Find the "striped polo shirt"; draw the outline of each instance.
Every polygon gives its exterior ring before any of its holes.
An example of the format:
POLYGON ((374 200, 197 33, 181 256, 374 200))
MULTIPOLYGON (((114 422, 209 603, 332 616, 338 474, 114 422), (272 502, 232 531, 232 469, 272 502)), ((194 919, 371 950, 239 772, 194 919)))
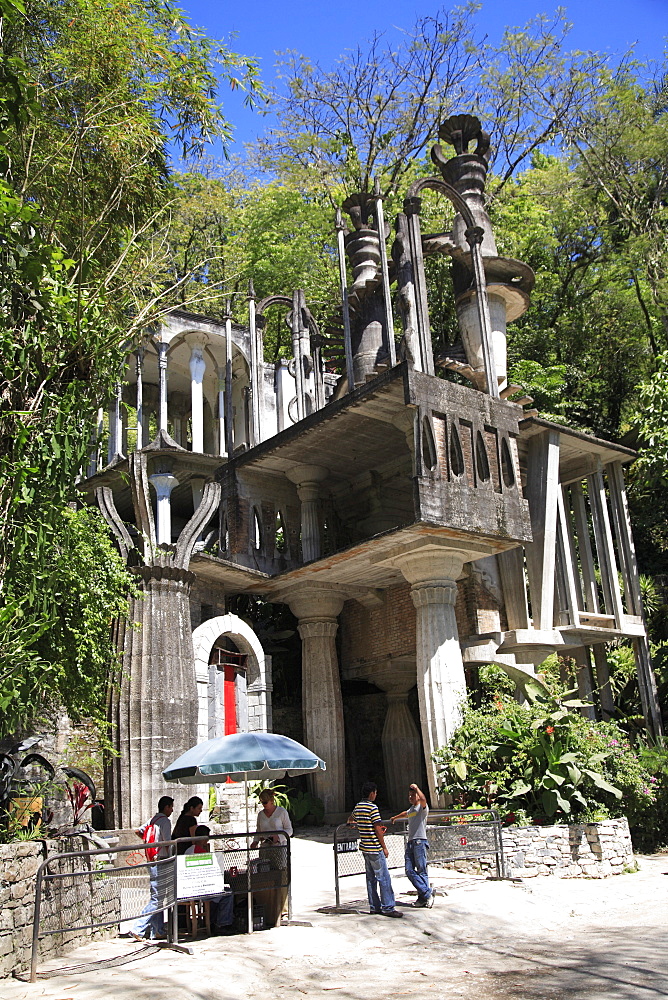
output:
POLYGON ((364 853, 378 853, 382 850, 374 829, 374 823, 381 823, 381 817, 377 806, 371 800, 362 800, 355 807, 353 811, 353 817, 358 829, 360 850, 364 853))

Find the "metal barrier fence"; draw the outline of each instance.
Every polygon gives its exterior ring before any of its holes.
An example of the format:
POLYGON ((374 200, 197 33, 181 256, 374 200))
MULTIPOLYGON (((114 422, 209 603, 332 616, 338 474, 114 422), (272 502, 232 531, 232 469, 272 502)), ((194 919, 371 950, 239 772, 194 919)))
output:
POLYGON ((155 861, 146 859, 145 849, 132 845, 57 854, 46 859, 37 870, 30 975, 30 982, 36 981, 39 941, 57 935, 60 945, 81 943, 78 931, 89 930, 94 934, 116 926, 127 933, 140 917, 161 913, 166 915, 167 946, 179 948, 178 904, 202 900, 219 903, 224 897, 231 901, 246 896, 246 930, 260 929, 265 920, 279 920, 285 906, 291 917, 291 853, 289 837, 279 844, 264 842, 253 832, 237 833, 207 837, 212 849, 207 853, 177 854, 178 844, 193 844, 189 838, 149 845, 168 852, 167 856, 155 861))
MULTIPOLYGON (((358 844, 359 835, 356 827, 342 824, 335 829, 334 838, 335 886, 336 898, 336 907, 340 908, 340 892, 339 879, 365 873, 364 855, 360 850, 358 844)), ((385 844, 388 850, 387 864, 389 869, 404 868, 405 838, 403 833, 396 834, 388 832, 384 836, 385 844)))
POLYGON ((505 866, 500 817, 495 809, 470 809, 465 810, 441 811, 430 813, 428 818, 427 835, 429 842, 429 862, 435 864, 460 860, 475 860, 487 856, 494 856, 496 873, 495 877, 500 879, 505 877, 505 866))
MULTIPOLYGON (((495 809, 470 809, 472 810, 430 811, 426 830, 429 843, 428 862, 435 865, 452 861, 477 859, 494 855, 496 873, 495 878, 505 878, 505 866, 500 819, 495 809)), ((357 828, 343 823, 335 829, 333 845, 334 855, 336 909, 340 908, 340 879, 365 873, 364 855, 359 849, 357 828)), ((399 833, 385 833, 384 839, 388 852, 387 864, 389 869, 404 868, 405 847, 407 840, 407 829, 399 833)), ((407 826, 407 820, 400 820, 396 825, 407 826)))

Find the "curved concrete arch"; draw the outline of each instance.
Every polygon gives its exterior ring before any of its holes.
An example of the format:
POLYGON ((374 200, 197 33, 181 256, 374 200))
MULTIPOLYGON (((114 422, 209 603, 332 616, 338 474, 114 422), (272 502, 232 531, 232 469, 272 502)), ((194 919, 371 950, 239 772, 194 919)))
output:
POLYGON ((248 658, 247 681, 248 731, 267 731, 271 725, 271 658, 266 655, 257 636, 247 623, 234 614, 225 614, 208 620, 193 630, 194 663, 198 694, 198 738, 200 742, 210 738, 210 679, 209 660, 214 643, 222 636, 228 636, 248 658))

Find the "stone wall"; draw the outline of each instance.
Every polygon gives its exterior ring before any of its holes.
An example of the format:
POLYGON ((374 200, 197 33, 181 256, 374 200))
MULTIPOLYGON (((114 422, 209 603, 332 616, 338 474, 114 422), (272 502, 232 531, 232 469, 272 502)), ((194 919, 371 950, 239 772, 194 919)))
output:
MULTIPOLYGON (((623 817, 596 823, 546 826, 506 827, 502 831, 506 876, 525 879, 545 874, 563 878, 581 877, 600 878, 618 874, 636 866, 627 818, 623 817)), ((445 866, 460 871, 492 871, 495 860, 491 857, 473 861, 448 862, 445 866)))
POLYGON ((600 878, 622 873, 624 869, 634 866, 633 848, 627 820, 623 817, 597 823, 548 826, 510 827, 503 830, 503 842, 507 871, 511 876, 525 878, 541 875, 554 875, 558 877, 585 877, 600 878))
MULTIPOLYGON (((78 850, 79 845, 68 840, 65 844, 54 841, 30 841, 0 845, 0 978, 7 977, 15 971, 26 971, 30 965, 37 870, 46 857, 65 851, 78 850)), ((45 891, 42 902, 40 928, 52 929, 120 917, 120 905, 117 892, 107 880, 92 876, 77 878, 75 886, 70 879, 64 879, 56 889, 55 883, 45 891)), ((40 960, 60 955, 66 950, 96 938, 117 935, 119 926, 115 923, 92 933, 90 929, 52 934, 40 940, 39 951, 40 960)))

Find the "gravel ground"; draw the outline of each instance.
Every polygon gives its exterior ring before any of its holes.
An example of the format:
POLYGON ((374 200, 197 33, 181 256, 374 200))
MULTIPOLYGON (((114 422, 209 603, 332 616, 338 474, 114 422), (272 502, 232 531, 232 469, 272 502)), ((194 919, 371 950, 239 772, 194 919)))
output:
POLYGON ((521 882, 499 882, 432 869, 432 880, 441 892, 433 909, 411 909, 410 885, 402 875, 395 878, 398 903, 405 917, 400 921, 367 914, 363 877, 342 881, 342 900, 350 904, 350 913, 333 913, 332 842, 321 834, 296 838, 293 843, 293 918, 311 926, 295 925, 247 935, 193 941, 191 956, 161 949, 144 951, 134 942, 122 939, 87 946, 39 967, 44 972, 79 963, 124 956, 124 964, 40 980, 33 985, 14 980, 0 982, 2 1000, 238 1000, 301 1000, 302 996, 322 1000, 368 1000, 369 996, 487 1000, 617 1000, 668 997, 668 854, 639 858, 640 871, 600 880, 537 877, 521 882))

